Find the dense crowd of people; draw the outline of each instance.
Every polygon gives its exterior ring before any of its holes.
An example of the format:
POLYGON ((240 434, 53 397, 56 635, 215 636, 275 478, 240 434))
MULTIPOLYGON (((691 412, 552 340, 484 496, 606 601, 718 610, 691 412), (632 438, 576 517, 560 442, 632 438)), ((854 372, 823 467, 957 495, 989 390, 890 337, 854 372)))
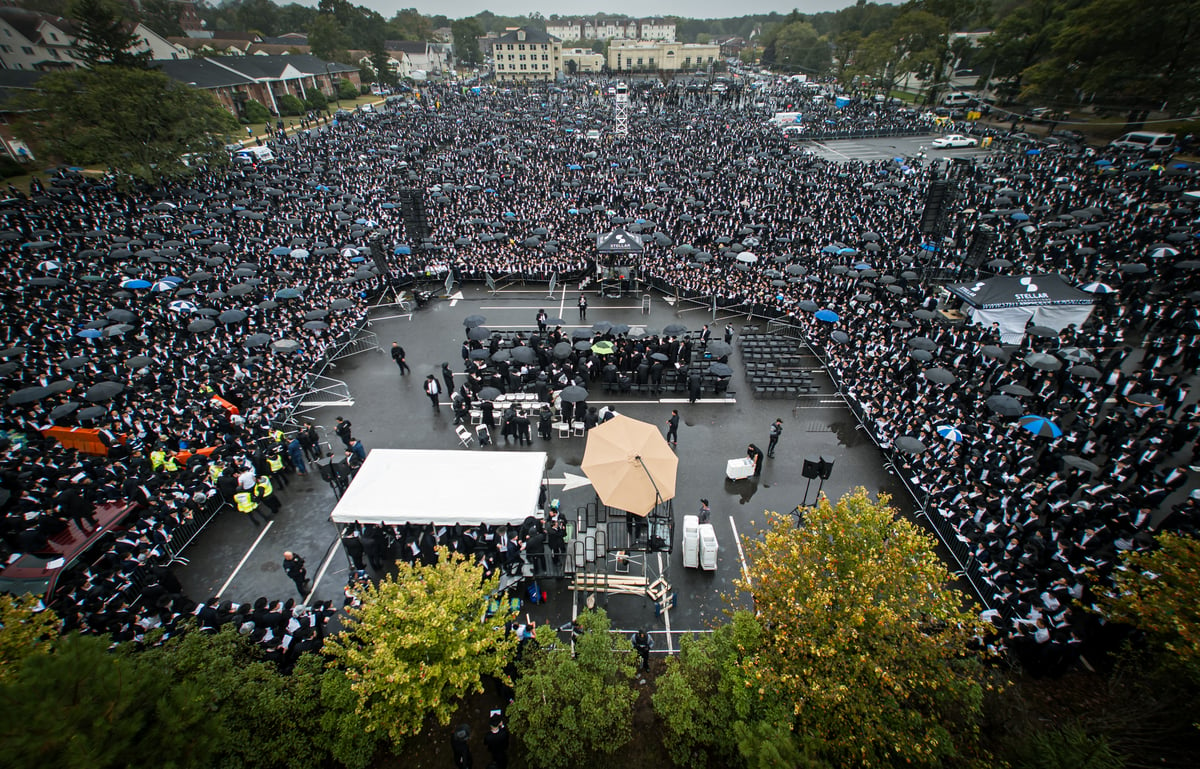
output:
MULTIPOLYGON (((815 157, 769 122, 770 111, 638 89, 628 136, 588 142, 582 129, 611 113, 603 94, 588 88, 466 89, 430 86, 411 107, 353 117, 274 141, 277 164, 210 171, 180 183, 135 192, 61 171, 48 186, 0 208, 4 272, 6 436, 0 484, 8 491, 2 537, 9 552, 25 552, 70 525, 89 504, 122 499, 139 503, 134 540, 64 584, 58 605, 68 625, 125 639, 151 614, 185 615, 168 592, 149 603, 127 588, 171 550, 172 534, 220 495, 215 471, 287 479, 269 460, 294 456, 280 432, 307 373, 364 318, 368 298, 383 286, 367 250, 368 235, 382 229, 388 239, 394 285, 456 278, 578 279, 595 273, 595 236, 619 226, 644 237, 644 252, 621 259, 643 281, 683 295, 799 325, 872 436, 890 454, 930 517, 959 543, 1001 635, 1042 662, 1061 661, 1096 633, 1087 581, 1161 528, 1193 530, 1198 500, 1176 494, 1196 461, 1197 408, 1188 391, 1197 361, 1196 213, 1168 178, 1174 169, 1081 148, 997 148, 980 160, 953 166, 911 158, 833 164, 815 157), (1053 272, 1100 292, 1087 324, 1005 347, 989 327, 952 325, 936 316, 936 278, 976 276, 961 265, 973 232, 986 222, 999 236, 988 270, 1017 275, 1053 272), (934 173, 956 179, 945 241, 929 243, 917 227, 934 173), (1038 437, 987 406, 1002 391, 1062 429, 1062 437, 1038 437), (95 427, 107 445, 107 457, 79 453, 41 435, 51 425, 95 427), (407 187, 425 194, 431 233, 424 242, 404 232, 400 202, 407 187), (930 382, 923 373, 935 365, 953 373, 950 385, 930 382), (899 437, 920 438, 927 451, 896 451, 899 437), (910 354, 918 335, 933 343, 926 361, 910 354), (1025 365, 1031 353, 1057 354, 1060 364, 1025 365), (816 318, 815 308, 835 310, 834 324, 816 318)), ((573 384, 655 384, 657 374, 692 361, 685 334, 641 340, 604 328, 585 338, 553 340, 530 363, 463 354, 470 376, 458 395, 473 406, 484 388, 556 391, 573 384), (614 353, 592 352, 597 341, 613 344, 614 353)), ((844 107, 809 104, 812 114, 860 116, 874 126, 912 128, 910 112, 857 99, 844 107)), ((462 544, 472 533, 407 531, 381 535, 390 551, 422 557, 430 540, 462 544)))

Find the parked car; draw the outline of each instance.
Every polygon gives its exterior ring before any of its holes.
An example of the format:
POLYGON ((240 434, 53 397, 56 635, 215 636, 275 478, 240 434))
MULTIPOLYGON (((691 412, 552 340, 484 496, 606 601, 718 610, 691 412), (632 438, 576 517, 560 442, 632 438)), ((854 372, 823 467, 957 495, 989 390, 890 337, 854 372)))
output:
POLYGON ((979 145, 977 139, 959 134, 949 134, 936 139, 930 144, 934 149, 952 148, 971 147, 979 145))

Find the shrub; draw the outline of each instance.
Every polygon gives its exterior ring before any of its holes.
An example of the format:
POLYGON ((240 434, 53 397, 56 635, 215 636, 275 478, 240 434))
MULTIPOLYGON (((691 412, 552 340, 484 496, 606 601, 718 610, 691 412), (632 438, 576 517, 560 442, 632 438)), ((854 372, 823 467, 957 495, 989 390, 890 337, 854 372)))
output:
POLYGON ((305 103, 308 110, 322 111, 327 107, 328 101, 327 97, 319 90, 313 89, 308 92, 308 96, 305 103))
POLYGON ((343 79, 338 81, 338 95, 340 99, 345 99, 352 100, 357 98, 359 94, 359 90, 354 85, 351 81, 343 79))
POLYGON ((294 116, 303 114, 306 110, 304 103, 294 95, 286 94, 277 99, 279 107, 280 114, 286 116, 294 116))
POLYGON ((264 105, 255 100, 248 100, 244 106, 244 115, 247 120, 252 123, 263 123, 268 122, 271 118, 271 114, 264 105))

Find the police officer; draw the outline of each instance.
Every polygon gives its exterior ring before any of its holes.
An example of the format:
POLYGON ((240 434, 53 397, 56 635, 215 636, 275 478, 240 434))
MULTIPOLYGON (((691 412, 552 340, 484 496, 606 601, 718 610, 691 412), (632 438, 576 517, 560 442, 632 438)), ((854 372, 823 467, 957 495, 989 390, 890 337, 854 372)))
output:
POLYGON ((284 460, 281 453, 277 451, 266 457, 267 468, 271 479, 278 483, 281 488, 287 488, 288 482, 284 460))
POLYGON ((281 504, 275 494, 271 480, 268 476, 263 475, 258 477, 254 489, 254 496, 256 501, 266 506, 269 510, 271 515, 277 514, 281 508, 281 504))
MULTIPOLYGON (((240 490, 233 495, 234 503, 239 511, 247 515, 255 526, 259 526, 258 516, 263 515, 259 510, 259 505, 255 499, 253 491, 240 490)), ((267 522, 264 514, 263 519, 263 523, 267 522)))

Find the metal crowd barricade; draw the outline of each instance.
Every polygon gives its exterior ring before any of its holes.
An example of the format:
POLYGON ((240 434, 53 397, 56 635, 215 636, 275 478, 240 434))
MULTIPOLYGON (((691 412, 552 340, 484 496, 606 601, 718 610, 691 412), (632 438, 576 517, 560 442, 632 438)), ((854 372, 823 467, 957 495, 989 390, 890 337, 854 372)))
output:
POLYGON ((229 502, 218 493, 214 493, 206 502, 202 511, 176 528, 166 546, 169 557, 167 564, 181 563, 185 565, 189 562, 187 558, 182 557, 182 553, 229 502))

